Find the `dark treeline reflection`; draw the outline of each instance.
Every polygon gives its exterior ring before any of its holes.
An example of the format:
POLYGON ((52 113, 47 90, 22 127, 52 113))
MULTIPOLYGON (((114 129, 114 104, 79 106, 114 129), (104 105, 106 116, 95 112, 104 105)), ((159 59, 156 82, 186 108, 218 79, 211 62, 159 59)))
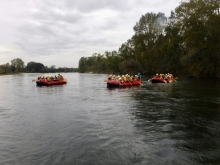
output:
POLYGON ((198 80, 194 80, 195 83, 191 84, 184 82, 173 84, 148 84, 142 87, 144 89, 134 92, 133 96, 136 101, 136 104, 130 108, 130 113, 134 116, 135 126, 143 136, 143 140, 146 145, 150 146, 151 152, 146 150, 146 154, 154 152, 152 160, 153 159, 155 163, 160 163, 160 157, 167 158, 167 163, 171 163, 171 160, 175 160, 174 162, 178 164, 183 164, 187 162, 210 164, 218 164, 220 160, 218 153, 220 153, 220 141, 218 140, 220 137, 220 112, 219 95, 220 91, 216 91, 216 86, 219 81, 212 81, 213 86, 210 86, 210 81, 206 81, 198 85, 198 80), (205 90, 203 90, 205 86, 205 90))

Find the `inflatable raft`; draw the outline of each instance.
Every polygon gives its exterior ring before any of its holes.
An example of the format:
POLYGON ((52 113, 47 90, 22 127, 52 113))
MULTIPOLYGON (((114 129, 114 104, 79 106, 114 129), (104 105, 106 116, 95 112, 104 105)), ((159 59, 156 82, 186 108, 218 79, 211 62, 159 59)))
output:
POLYGON ((115 80, 107 80, 107 87, 125 87, 138 86, 142 85, 142 81, 141 80, 135 81, 126 82, 122 82, 115 80))
POLYGON ((149 80, 153 83, 170 83, 177 82, 174 78, 168 79, 166 79, 158 77, 154 76, 156 77, 154 77, 149 80))
POLYGON ((40 79, 36 80, 37 87, 38 86, 44 86, 57 85, 66 84, 67 82, 68 81, 64 78, 59 80, 48 81, 45 79, 40 79))

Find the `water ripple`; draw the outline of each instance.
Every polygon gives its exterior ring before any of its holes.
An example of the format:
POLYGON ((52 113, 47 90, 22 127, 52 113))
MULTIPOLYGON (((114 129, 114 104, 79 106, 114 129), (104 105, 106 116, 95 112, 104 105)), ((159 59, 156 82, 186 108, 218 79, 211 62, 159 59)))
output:
POLYGON ((185 79, 173 84, 153 84, 147 81, 148 77, 143 80, 143 85, 139 87, 108 89, 106 85, 103 81, 108 76, 105 74, 93 74, 63 73, 64 77, 68 80, 67 84, 58 86, 42 87, 37 87, 35 83, 31 81, 40 74, 25 74, 1 76, 0 113, 0 164, 26 164, 37 165, 60 164, 175 164, 218 164, 219 160, 220 146, 219 137, 220 139, 219 83, 218 81, 200 81, 189 79, 185 79))

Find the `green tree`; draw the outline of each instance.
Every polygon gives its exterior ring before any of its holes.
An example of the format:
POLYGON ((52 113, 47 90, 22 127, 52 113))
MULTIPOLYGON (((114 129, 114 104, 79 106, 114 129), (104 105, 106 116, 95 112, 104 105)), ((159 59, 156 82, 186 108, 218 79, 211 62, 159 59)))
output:
POLYGON ((79 63, 78 68, 80 73, 85 73, 86 69, 86 58, 85 57, 81 57, 79 61, 79 63))
POLYGON ((155 56, 157 56, 156 42, 159 37, 159 36, 163 34, 163 30, 165 25, 165 21, 164 14, 160 13, 157 14, 153 13, 147 13, 141 17, 139 21, 134 27, 135 34, 132 38, 135 48, 135 53, 137 58, 140 59, 141 65, 143 66, 146 73, 150 73, 154 72, 154 61, 155 56))
POLYGON ((19 58, 11 60, 11 65, 12 69, 14 72, 17 71, 21 71, 21 69, 25 67, 24 62, 23 63, 22 59, 19 58))
POLYGON ((0 65, 1 70, 0 74, 6 74, 11 72, 11 67, 9 63, 5 63, 7 64, 0 65))
POLYGON ((132 59, 136 59, 137 61, 137 57, 135 55, 134 43, 132 39, 129 39, 127 42, 123 43, 119 49, 119 53, 118 51, 119 56, 123 62, 124 59, 125 60, 132 59))
POLYGON ((191 0, 188 2, 183 2, 176 10, 176 16, 177 20, 176 25, 180 30, 179 33, 183 38, 183 42, 181 43, 186 51, 185 52, 181 59, 183 66, 188 69, 189 74, 198 77, 210 77, 219 74, 220 60, 220 54, 219 56, 220 48, 220 34, 219 27, 220 23, 219 6, 220 1, 212 0, 191 0))
POLYGON ((175 74, 180 74, 182 71, 182 66, 180 60, 181 55, 183 54, 182 39, 181 35, 179 35, 179 33, 180 29, 176 26, 175 21, 176 23, 176 17, 174 12, 172 11, 171 10, 171 14, 168 20, 167 26, 166 26, 164 31, 164 35, 160 35, 156 42, 156 46, 158 51, 158 57, 155 62, 155 66, 157 66, 157 67, 153 69, 157 72, 155 73, 167 72, 175 74))
POLYGON ((29 62, 26 67, 26 71, 29 72, 44 72, 44 65, 42 63, 30 62, 29 62))

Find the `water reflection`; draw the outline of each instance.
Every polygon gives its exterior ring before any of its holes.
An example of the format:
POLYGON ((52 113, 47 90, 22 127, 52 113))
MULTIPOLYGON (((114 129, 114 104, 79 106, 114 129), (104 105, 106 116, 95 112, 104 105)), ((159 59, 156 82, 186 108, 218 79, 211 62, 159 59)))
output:
POLYGON ((130 113, 135 116, 135 126, 140 131, 143 136, 143 141, 151 148, 156 160, 165 159, 168 164, 172 164, 174 159, 176 164, 185 164, 185 162, 195 162, 209 164, 219 162, 218 154, 211 155, 212 152, 216 153, 220 153, 220 141, 216 139, 220 138, 220 119, 219 102, 216 102, 216 91, 198 90, 198 86, 191 88, 185 88, 185 84, 178 83, 172 84, 152 84, 148 83, 144 88, 144 90, 140 90, 134 99, 136 99, 136 104, 130 109, 130 113))
POLYGON ((134 86, 130 87, 107 87, 108 90, 119 91, 131 91, 136 90, 141 88, 141 86, 134 86))
POLYGON ((25 74, 13 76, 11 75, 0 79, 1 83, 0 106, 0 164, 118 164, 196 164, 219 164, 220 142, 220 118, 219 105, 220 83, 217 81, 202 81, 183 79, 177 83, 169 84, 153 84, 144 79, 142 86, 138 87, 116 88, 108 89, 106 83, 102 82, 108 75, 67 73, 63 76, 68 79, 68 83, 60 86, 38 87, 31 81, 39 75, 37 74, 25 74))

